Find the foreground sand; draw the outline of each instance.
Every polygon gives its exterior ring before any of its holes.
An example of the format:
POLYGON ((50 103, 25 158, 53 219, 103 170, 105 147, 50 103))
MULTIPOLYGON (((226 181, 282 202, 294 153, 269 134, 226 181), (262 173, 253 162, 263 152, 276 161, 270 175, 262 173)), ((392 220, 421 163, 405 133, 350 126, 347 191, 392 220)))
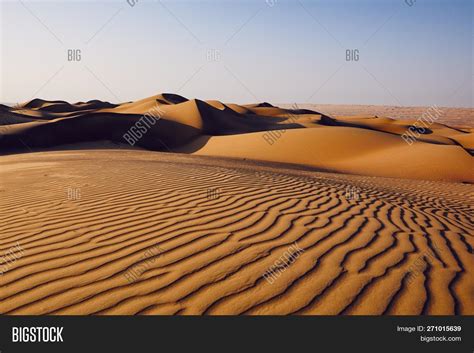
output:
POLYGON ((145 151, 105 150, 79 150, 18 154, 1 157, 0 180, 0 255, 18 243, 24 251, 0 278, 0 313, 5 314, 434 314, 474 314, 473 254, 473 186, 457 183, 357 176, 288 169, 281 166, 145 151), (303 250, 271 284, 262 276, 295 242, 303 250), (130 281, 130 271, 139 269, 139 274, 130 281))

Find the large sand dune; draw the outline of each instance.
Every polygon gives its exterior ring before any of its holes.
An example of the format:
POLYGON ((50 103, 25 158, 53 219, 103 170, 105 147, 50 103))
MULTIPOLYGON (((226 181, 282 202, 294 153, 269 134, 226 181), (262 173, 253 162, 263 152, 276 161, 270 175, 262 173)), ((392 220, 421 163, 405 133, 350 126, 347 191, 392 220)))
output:
POLYGON ((388 117, 362 116, 329 116, 307 109, 282 109, 268 104, 240 105, 188 99, 174 94, 162 94, 134 102, 115 104, 98 101, 72 103, 37 99, 15 107, 0 106, 0 314, 371 314, 431 314, 474 314, 474 185, 474 129, 463 126, 452 127, 435 122, 424 129, 416 128, 417 139, 408 143, 401 137, 417 120, 395 120, 388 117))
POLYGON ((157 151, 166 151, 287 163, 310 166, 319 170, 349 174, 461 182, 474 182, 474 161, 471 155, 474 150, 474 128, 454 128, 436 122, 422 125, 414 120, 397 120, 372 116, 353 117, 349 116, 331 117, 307 109, 282 109, 266 103, 242 106, 214 101, 189 100, 181 96, 170 94, 161 94, 134 102, 118 104, 96 101, 72 104, 61 101, 46 101, 38 99, 13 108, 2 106, 0 112, 2 128, 0 142, 0 151, 15 152, 59 147, 63 145, 104 141, 122 144, 129 142, 124 136, 144 115, 159 118, 155 123, 143 129, 143 136, 133 142, 134 146, 157 151), (408 142, 401 137, 411 128, 413 132, 409 136, 417 136, 408 142))

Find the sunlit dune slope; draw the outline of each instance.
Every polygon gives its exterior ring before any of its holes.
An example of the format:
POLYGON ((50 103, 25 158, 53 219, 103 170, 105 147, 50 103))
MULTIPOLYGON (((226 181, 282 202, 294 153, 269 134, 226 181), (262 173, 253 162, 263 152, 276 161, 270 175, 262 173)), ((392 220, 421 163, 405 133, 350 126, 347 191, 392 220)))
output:
POLYGON ((71 104, 63 101, 48 101, 37 99, 15 107, 0 106, 0 153, 30 152, 47 148, 59 149, 75 144, 84 148, 89 144, 107 140, 112 144, 131 144, 135 147, 151 150, 288 163, 312 167, 319 170, 362 175, 474 183, 474 162, 472 156, 474 145, 474 134, 472 128, 454 128, 436 122, 421 129, 413 129, 419 122, 407 120, 395 120, 388 117, 363 116, 357 117, 350 116, 332 117, 306 109, 284 109, 265 103, 245 105, 227 104, 217 101, 189 100, 178 95, 165 93, 133 102, 114 104, 96 100, 71 104), (126 138, 131 129, 137 129, 137 124, 141 126, 141 132, 137 138, 126 138))

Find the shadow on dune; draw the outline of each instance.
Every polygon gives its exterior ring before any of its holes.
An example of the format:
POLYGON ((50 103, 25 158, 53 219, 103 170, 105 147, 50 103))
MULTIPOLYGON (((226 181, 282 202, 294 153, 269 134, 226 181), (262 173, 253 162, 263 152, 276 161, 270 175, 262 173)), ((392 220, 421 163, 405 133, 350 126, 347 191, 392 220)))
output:
MULTIPOLYGON (((109 141, 119 144, 130 142, 123 136, 145 115, 119 112, 101 112, 100 109, 117 107, 118 105, 96 100, 71 104, 64 101, 49 101, 35 99, 18 108, 0 107, 3 118, 9 114, 13 117, 28 117, 28 120, 20 119, 6 121, 0 135, 0 148, 3 153, 18 153, 64 145, 88 142, 109 141)), ((179 111, 181 104, 192 104, 197 111, 198 128, 188 123, 186 112, 183 121, 177 122, 165 115, 147 128, 145 132, 132 141, 132 145, 154 151, 170 151, 181 146, 187 145, 194 140, 190 152, 200 148, 207 140, 206 135, 215 136, 284 129, 296 129, 304 126, 293 122, 283 123, 289 117, 259 115, 250 111, 244 114, 236 112, 225 104, 221 110, 201 100, 189 100, 178 95, 165 93, 155 101, 164 100, 167 106, 173 105, 179 111)), ((290 114, 306 114, 306 111, 286 110, 290 114)), ((261 103, 258 108, 276 108, 267 103, 261 103)))
POLYGON ((287 120, 287 118, 266 116, 262 119, 262 116, 253 114, 239 114, 225 105, 223 110, 214 107, 201 100, 196 100, 196 104, 201 116, 203 124, 203 133, 216 136, 221 135, 228 135, 282 129, 294 129, 304 127, 298 123, 278 124, 280 122, 287 120))
MULTIPOLYGON (((372 127, 354 123, 352 123, 345 121, 340 121, 330 117, 326 116, 322 116, 320 121, 319 124, 322 125, 329 126, 352 127, 361 129, 365 129, 375 131, 383 131, 372 127)), ((422 128, 417 128, 413 126, 413 127, 418 133, 426 135, 428 134, 432 134, 432 130, 431 130, 427 128, 420 129, 422 128)), ((398 134, 386 131, 382 132, 398 135, 398 134)))
POLYGON ((118 104, 113 104, 108 102, 97 100, 91 100, 87 102, 80 102, 73 104, 71 104, 65 101, 46 101, 39 99, 34 99, 23 106, 24 108, 28 108, 40 111, 58 113, 65 113, 77 111, 93 110, 109 108, 113 108, 118 106, 118 104))
MULTIPOLYGON (((106 140, 118 143, 128 143, 123 134, 128 133, 141 117, 141 115, 102 113, 96 113, 50 122, 37 122, 32 126, 16 131, 9 129, 3 130, 0 140, 0 150, 7 153, 18 152, 23 152, 27 149, 35 149, 48 148, 68 144, 106 140)), ((175 147, 185 144, 201 134, 200 130, 190 126, 163 119, 152 126, 136 140, 134 145, 150 150, 163 151, 171 150, 175 147)))
POLYGON ((163 93, 162 96, 166 101, 172 104, 176 104, 183 103, 188 101, 188 99, 182 96, 176 94, 168 93, 163 93))

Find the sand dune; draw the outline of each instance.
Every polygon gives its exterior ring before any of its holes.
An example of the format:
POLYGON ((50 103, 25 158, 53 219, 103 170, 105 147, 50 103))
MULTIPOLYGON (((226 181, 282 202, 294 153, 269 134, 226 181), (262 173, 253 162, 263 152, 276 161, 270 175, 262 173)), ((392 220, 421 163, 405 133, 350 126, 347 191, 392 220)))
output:
POLYGON ((143 136, 133 141, 133 146, 150 150, 288 163, 313 167, 318 170, 350 174, 474 183, 474 162, 472 156, 474 149, 474 128, 455 128, 435 122, 424 127, 414 120, 395 120, 388 117, 363 116, 355 117, 350 116, 332 117, 307 109, 283 109, 264 103, 243 106, 212 101, 190 100, 174 94, 161 94, 133 102, 114 104, 97 100, 72 104, 62 101, 47 101, 36 99, 14 108, 3 107, 1 126, 0 150, 5 153, 12 153, 50 148, 61 149, 61 146, 87 142, 108 141, 117 144, 126 144, 128 140, 123 136, 145 116, 156 118, 152 125, 143 128, 143 136), (417 137, 407 143, 403 136, 409 131, 417 137))
POLYGON ((0 296, 0 314, 107 314, 194 314, 199 315, 248 314, 343 315, 474 314, 473 252, 474 240, 474 161, 474 129, 463 126, 453 127, 435 122, 421 129, 416 120, 401 120, 372 116, 330 116, 307 109, 284 109, 265 103, 242 105, 185 98, 175 94, 162 94, 136 101, 116 104, 96 100, 74 103, 36 99, 15 107, 0 106, 0 296), (409 144, 402 136, 409 130, 418 135, 409 144))
POLYGON ((474 243, 472 185, 399 179, 365 177, 287 169, 280 166, 144 151, 109 150, 48 152, 3 156, 0 174, 2 201, 0 254, 19 243, 23 249, 23 255, 1 276, 0 309, 1 314, 355 314, 474 314, 472 250, 474 243), (263 276, 295 243, 302 250, 287 268, 267 281, 263 276))
MULTIPOLYGON (((400 120, 415 120, 433 109, 433 107, 421 106, 408 107, 398 106, 363 105, 348 105, 326 104, 301 104, 300 107, 319 111, 325 114, 333 116, 388 116, 400 120)), ((437 122, 451 126, 473 128, 474 126, 474 108, 435 107, 441 112, 437 117, 437 122)), ((282 104, 281 107, 292 107, 287 104, 282 104)))

